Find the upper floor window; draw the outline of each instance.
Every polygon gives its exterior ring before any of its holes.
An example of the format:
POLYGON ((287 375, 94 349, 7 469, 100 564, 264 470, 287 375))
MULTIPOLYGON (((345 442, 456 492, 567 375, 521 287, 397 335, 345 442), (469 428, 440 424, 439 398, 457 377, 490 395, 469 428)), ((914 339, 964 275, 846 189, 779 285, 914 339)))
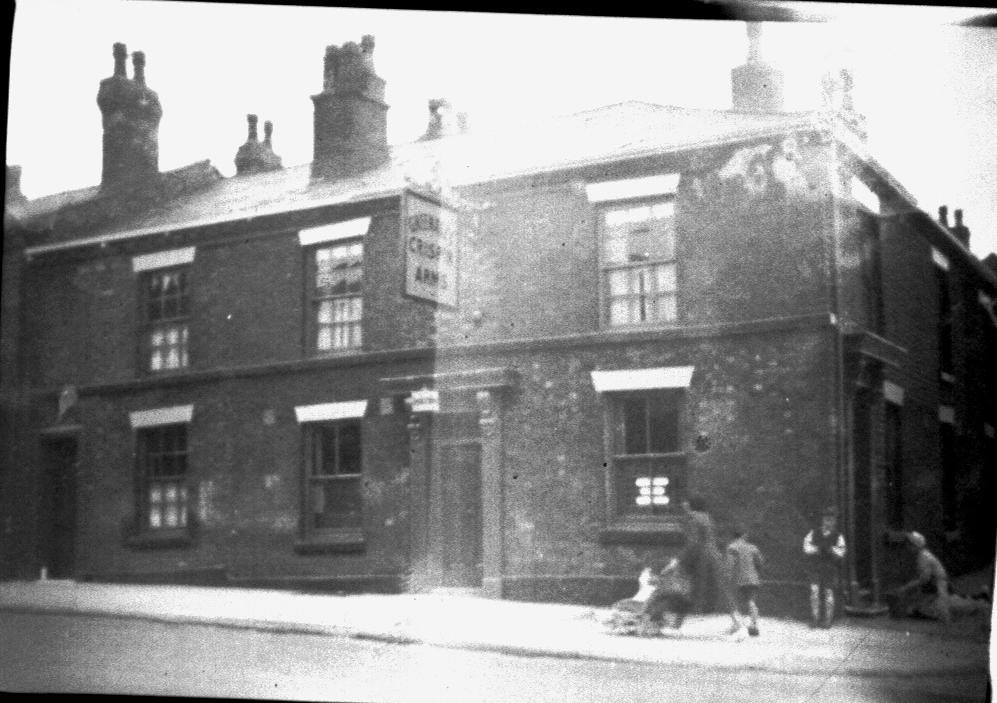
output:
POLYGON ((189 282, 189 266, 144 272, 142 286, 144 302, 145 328, 143 337, 144 355, 147 371, 156 372, 183 369, 189 367, 189 354, 188 350, 190 305, 189 282))
POLYGON ((361 348, 362 343, 362 294, 363 272, 363 240, 356 239, 318 247, 311 250, 311 287, 314 349, 319 352, 361 348))
POLYGON ((674 322, 677 318, 677 277, 675 253, 674 200, 670 198, 647 203, 611 206, 602 210, 600 220, 605 318, 610 326, 632 325, 674 322))
POLYGON ((140 344, 141 367, 147 372, 160 372, 184 369, 189 366, 189 322, 191 302, 190 287, 190 271, 196 252, 195 246, 134 256, 132 260, 133 271, 139 275, 139 292, 142 326, 140 344))

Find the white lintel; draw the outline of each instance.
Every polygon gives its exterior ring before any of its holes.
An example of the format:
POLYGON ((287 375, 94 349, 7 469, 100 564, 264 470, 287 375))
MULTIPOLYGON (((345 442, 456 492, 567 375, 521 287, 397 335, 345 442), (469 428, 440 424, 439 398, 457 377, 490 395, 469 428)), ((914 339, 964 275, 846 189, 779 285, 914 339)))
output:
POLYGON ((594 183, 588 183, 585 187, 588 200, 593 203, 623 200, 660 195, 670 195, 676 192, 679 180, 679 174, 664 174, 652 176, 594 183))
POLYGON ((192 422, 193 404, 180 406, 164 407, 132 412, 129 415, 131 425, 133 429, 192 422))
POLYGON ((889 381, 883 381, 883 386, 882 388, 883 396, 886 401, 895 405, 903 405, 904 401, 904 388, 896 384, 889 381))
POLYGON ((368 401, 364 400, 338 402, 301 406, 295 406, 295 415, 298 423, 340 420, 344 419, 361 418, 365 415, 368 401))
POLYGON ((137 273, 144 271, 153 270, 188 264, 194 261, 196 251, 196 247, 186 247, 136 256, 132 258, 133 271, 137 273))
POLYGON ((931 253, 933 262, 940 268, 945 271, 948 271, 950 267, 949 259, 941 252, 932 246, 931 253))
POLYGON ((343 240, 366 235, 370 225, 371 217, 363 217, 350 220, 328 224, 317 227, 303 229, 299 231, 299 242, 302 247, 320 243, 343 240))
POLYGON ((938 409, 938 417, 940 422, 951 425, 955 424, 955 414, 954 407, 945 405, 940 405, 938 409))
POLYGON ((596 392, 614 392, 640 390, 688 388, 690 384, 695 366, 678 366, 676 367, 665 367, 603 371, 591 371, 592 381, 596 392))

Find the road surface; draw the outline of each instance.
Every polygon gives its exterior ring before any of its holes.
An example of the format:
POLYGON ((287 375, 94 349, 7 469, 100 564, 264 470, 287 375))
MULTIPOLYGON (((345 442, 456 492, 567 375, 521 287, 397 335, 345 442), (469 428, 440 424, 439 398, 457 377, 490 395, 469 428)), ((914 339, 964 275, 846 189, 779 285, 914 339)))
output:
POLYGON ((977 703, 984 700, 985 678, 964 676, 915 678, 800 675, 630 663, 515 656, 418 645, 404 645, 329 636, 285 634, 199 625, 164 624, 133 619, 0 612, 0 690, 326 701, 552 701, 633 702, 644 701, 729 701, 733 702, 792 701, 812 703, 878 701, 902 703, 955 702, 977 703))

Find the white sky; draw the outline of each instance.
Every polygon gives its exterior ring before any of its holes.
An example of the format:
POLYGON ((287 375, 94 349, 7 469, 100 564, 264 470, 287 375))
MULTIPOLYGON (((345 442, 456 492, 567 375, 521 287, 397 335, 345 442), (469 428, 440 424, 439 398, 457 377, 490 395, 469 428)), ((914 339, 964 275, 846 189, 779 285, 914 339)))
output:
MULTIPOLYGON (((95 100, 99 81, 113 73, 112 44, 118 40, 147 54, 147 84, 159 94, 164 113, 160 128, 160 167, 164 171, 207 158, 225 175, 233 174, 235 152, 245 138, 245 114, 252 112, 275 122, 274 147, 286 166, 309 162, 312 154, 312 95, 321 90, 324 47, 376 35, 375 68, 386 81, 390 142, 415 140, 426 127, 428 98, 448 97, 457 110, 468 111, 473 130, 634 99, 664 104, 723 109, 730 108, 729 70, 745 60, 747 42, 743 23, 695 20, 569 17, 176 2, 20 0, 14 16, 6 163, 23 165, 22 190, 29 198, 100 182, 101 121, 95 100)), ((843 64, 854 70, 857 106, 867 114, 872 153, 918 198, 921 208, 934 214, 940 204, 963 209, 972 232, 971 248, 980 258, 997 248, 997 31, 946 24, 982 11, 927 7, 845 6, 832 23, 765 23, 762 54, 787 72, 787 109, 816 108, 820 72, 843 64)))

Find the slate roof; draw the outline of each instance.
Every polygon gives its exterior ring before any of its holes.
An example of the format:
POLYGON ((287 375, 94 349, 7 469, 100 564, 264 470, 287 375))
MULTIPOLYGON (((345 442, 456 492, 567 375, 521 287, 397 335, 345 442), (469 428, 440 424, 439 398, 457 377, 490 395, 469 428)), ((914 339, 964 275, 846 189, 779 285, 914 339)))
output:
MULTIPOLYGON (((816 113, 760 114, 661 106, 633 100, 547 120, 510 126, 500 133, 472 133, 394 146, 387 166, 354 178, 311 182, 310 163, 265 173, 225 178, 130 217, 91 229, 83 240, 32 247, 39 251, 194 227, 328 205, 358 202, 401 193, 406 186, 441 180, 455 187, 532 173, 539 173, 779 134, 819 126, 816 113)), ((22 218, 29 220, 98 195, 96 187, 36 199, 24 206, 22 218)))

